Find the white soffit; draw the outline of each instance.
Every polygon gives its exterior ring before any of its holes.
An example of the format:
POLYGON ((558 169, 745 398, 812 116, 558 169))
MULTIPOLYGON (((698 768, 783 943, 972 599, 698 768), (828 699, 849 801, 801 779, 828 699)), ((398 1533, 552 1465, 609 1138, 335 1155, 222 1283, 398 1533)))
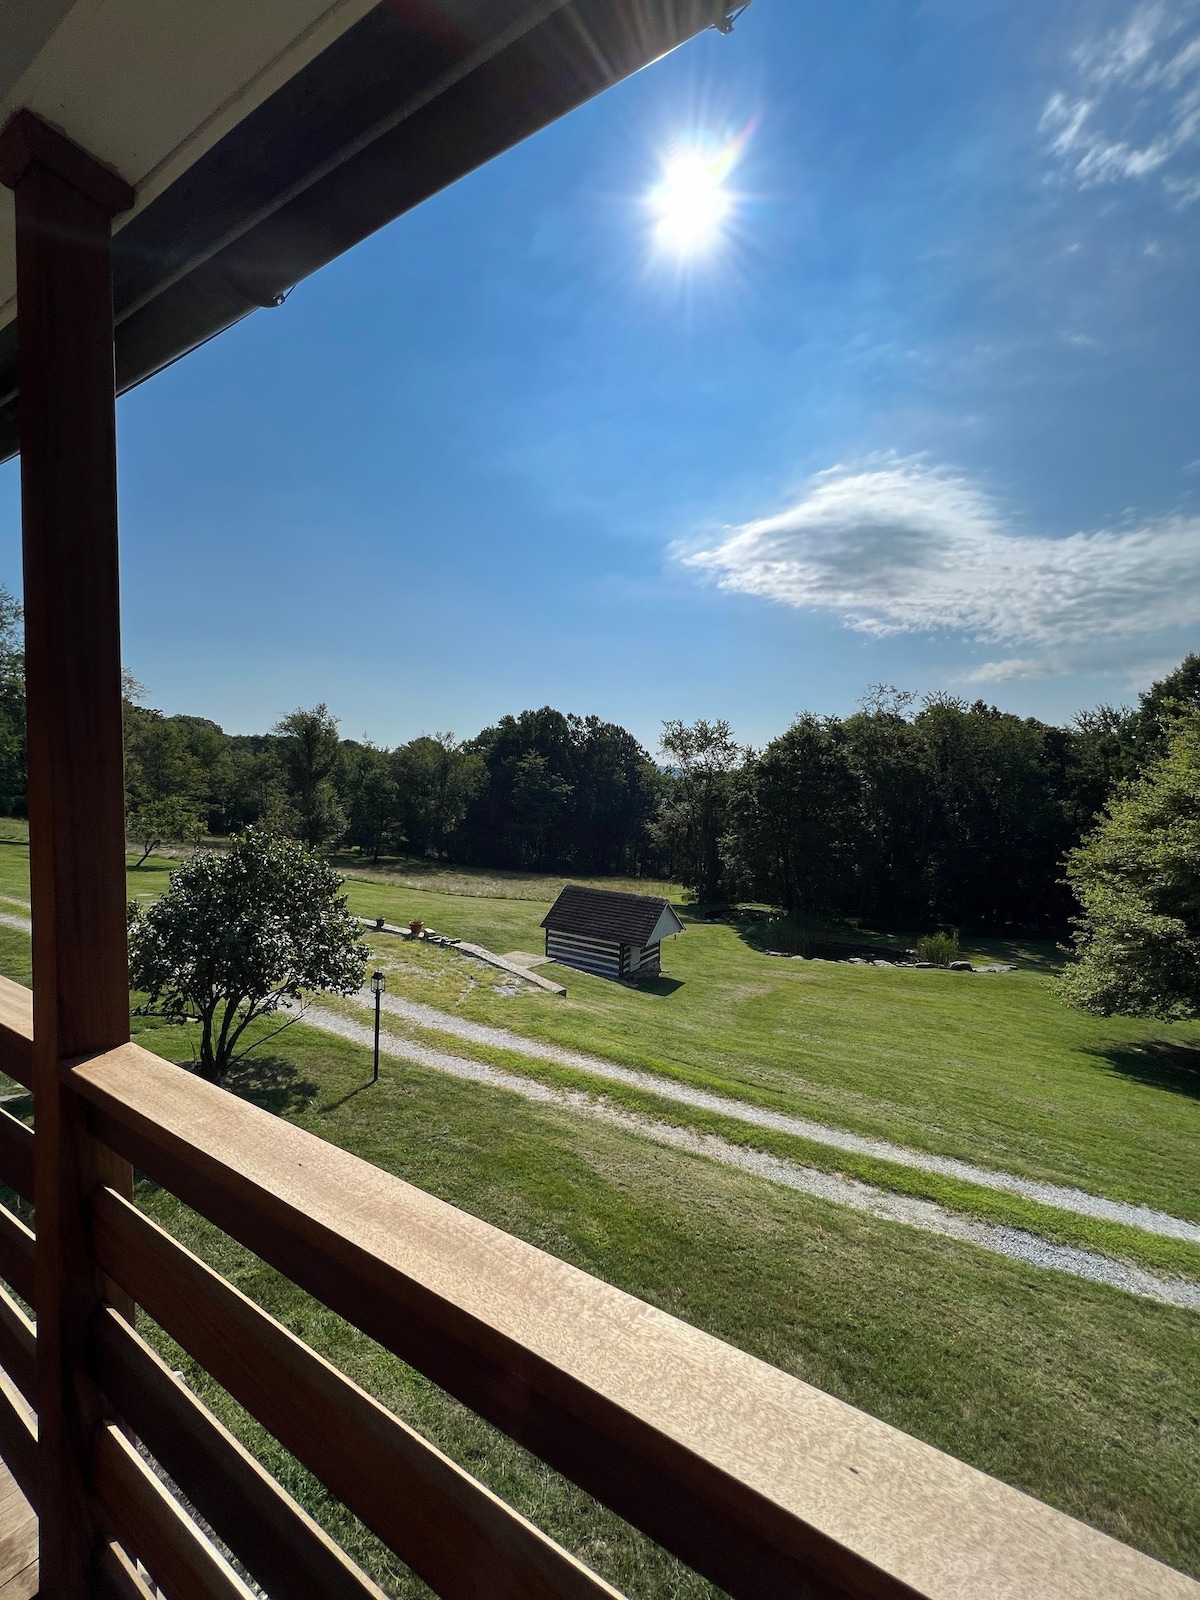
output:
MULTIPOLYGON (((0 127, 18 109, 29 108, 114 169, 136 188, 135 209, 114 221, 116 229, 170 185, 226 133, 375 6, 378 0, 77 0, 71 7, 42 0, 16 19, 20 4, 7 6, 0 24, 0 63, 24 67, 0 100, 0 127), (50 25, 65 11, 39 48, 34 13, 50 25)), ((0 327, 12 320, 16 312, 12 194, 0 186, 0 327)))

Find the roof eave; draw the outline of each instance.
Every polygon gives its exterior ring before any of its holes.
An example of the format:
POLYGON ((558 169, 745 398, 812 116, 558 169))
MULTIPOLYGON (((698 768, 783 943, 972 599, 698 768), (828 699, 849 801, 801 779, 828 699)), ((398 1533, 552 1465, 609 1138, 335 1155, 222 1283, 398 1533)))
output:
MULTIPOLYGON (((113 250, 117 388, 123 393, 260 307, 276 304, 290 287, 426 198, 738 9, 728 0, 548 0, 529 27, 498 36, 492 51, 480 48, 434 63, 425 98, 410 84, 412 44, 391 8, 379 6, 240 124, 115 237, 113 250), (406 85, 384 115, 365 105, 360 83, 369 62, 373 82, 380 80, 380 53, 392 37, 397 81, 406 85), (322 107, 323 144, 314 149, 305 117, 315 102, 322 107), (296 149, 305 151, 304 170, 296 171, 296 149)), ((0 329, 0 460, 19 449, 15 374, 16 324, 0 329)))

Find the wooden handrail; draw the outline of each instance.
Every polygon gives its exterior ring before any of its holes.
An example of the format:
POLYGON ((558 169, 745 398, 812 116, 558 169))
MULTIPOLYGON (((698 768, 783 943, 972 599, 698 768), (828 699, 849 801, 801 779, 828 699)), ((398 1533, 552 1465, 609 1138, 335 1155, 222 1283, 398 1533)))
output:
POLYGON ((9 979, 0 976, 0 1070, 28 1089, 32 1089, 33 1077, 32 1054, 33 1029, 32 1012, 32 990, 9 979))
POLYGON ((5 1207, 0 1204, 0 1274, 27 1303, 32 1304, 34 1297, 34 1260, 35 1238, 31 1229, 19 1218, 5 1207))
POLYGON ((621 1600, 614 1590, 308 1347, 111 1189, 92 1196, 92 1233, 98 1264, 237 1400, 445 1600, 492 1600, 504 1592, 530 1600, 621 1600))
POLYGON ((996 1600, 1198 1600, 1200 1584, 944 1454, 498 1230, 130 1044, 63 1068, 63 1081, 92 1105, 95 1132, 126 1158, 342 1315, 480 1412, 736 1596, 814 1596, 996 1600))
POLYGON ((145 1561, 157 1584, 175 1600, 254 1600, 249 1589, 203 1535, 115 1424, 100 1424, 93 1440, 92 1485, 103 1511, 125 1545, 145 1561))
POLYGON ((176 1377, 112 1307, 100 1309, 94 1320, 92 1354, 96 1379, 105 1395, 198 1512, 273 1600, 385 1600, 383 1594, 176 1377))

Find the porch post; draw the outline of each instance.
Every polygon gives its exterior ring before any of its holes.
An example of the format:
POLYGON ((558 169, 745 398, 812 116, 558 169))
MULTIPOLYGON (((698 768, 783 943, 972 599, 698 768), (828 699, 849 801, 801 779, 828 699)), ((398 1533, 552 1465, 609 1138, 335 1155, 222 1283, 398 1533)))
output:
POLYGON ((111 216, 131 206, 134 193, 123 180, 30 112, 21 110, 0 133, 0 178, 15 194, 19 345, 18 351, 33 936, 38 1476, 41 1593, 63 1600, 82 1600, 91 1593, 89 1566, 96 1527, 87 1466, 99 1403, 85 1371, 87 1329, 100 1289, 89 1251, 84 1198, 99 1175, 128 1189, 130 1170, 90 1139, 80 1102, 59 1083, 60 1062, 118 1045, 129 1038, 125 906, 122 725, 117 538, 113 329, 109 249, 111 216))

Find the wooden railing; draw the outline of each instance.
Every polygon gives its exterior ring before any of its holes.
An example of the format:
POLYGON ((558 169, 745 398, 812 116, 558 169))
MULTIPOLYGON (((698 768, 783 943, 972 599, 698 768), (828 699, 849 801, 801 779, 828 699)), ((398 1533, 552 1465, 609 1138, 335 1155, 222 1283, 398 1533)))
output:
MULTIPOLYGON (((63 1081, 86 1105, 93 1134, 145 1174, 733 1595, 1072 1600, 1198 1600, 1200 1585, 1086 1526, 129 1044, 63 1068, 63 1081)), ((112 1292, 92 1317, 88 1366, 109 1411, 94 1427, 89 1485, 108 1533, 95 1549, 98 1593, 146 1597, 138 1561, 173 1600, 246 1597, 246 1584, 151 1464, 152 1460, 272 1600, 367 1600, 381 1592, 162 1362, 122 1311, 138 1305, 439 1595, 610 1598, 614 1590, 289 1332, 114 1190, 100 1183, 89 1196, 92 1253, 112 1292)), ((35 1503, 34 1325, 16 1300, 0 1298, 0 1454, 35 1503)), ((27 991, 0 979, 0 1069, 28 1083, 31 1032, 27 991)), ((0 1272, 21 1300, 32 1300, 34 1235, 15 1214, 0 1207, 0 1272)), ((34 1135, 0 1110, 0 1178, 23 1198, 32 1197, 34 1135)))

